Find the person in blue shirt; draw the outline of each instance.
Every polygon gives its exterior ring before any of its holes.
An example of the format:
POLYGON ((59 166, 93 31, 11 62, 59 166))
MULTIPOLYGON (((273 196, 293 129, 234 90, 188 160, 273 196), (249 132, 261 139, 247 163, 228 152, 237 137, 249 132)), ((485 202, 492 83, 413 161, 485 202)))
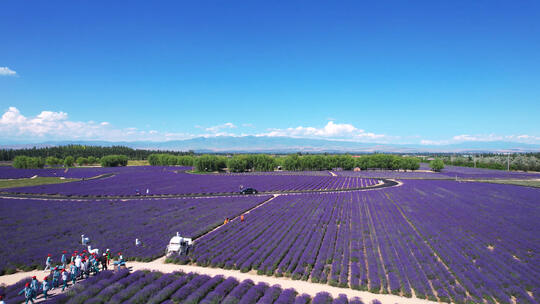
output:
POLYGON ((50 271, 52 262, 51 254, 48 254, 46 261, 46 266, 44 270, 44 272, 46 272, 48 268, 50 271))
POLYGON ((94 259, 93 262, 93 266, 94 272, 95 274, 99 274, 99 261, 96 259, 94 259))
POLYGON ((47 294, 51 286, 50 285, 49 281, 48 280, 48 276, 44 277, 42 285, 42 289, 45 301, 48 297, 48 294, 47 294))
POLYGON ((71 266, 71 275, 73 286, 76 282, 77 277, 78 273, 78 269, 76 265, 75 267, 75 263, 72 263, 71 266))
POLYGON ((58 268, 59 267, 55 267, 53 273, 52 287, 51 291, 52 290, 55 288, 59 287, 59 284, 60 272, 58 268))
POLYGON ((26 283, 24 289, 19 292, 18 295, 24 294, 26 301, 25 303, 28 304, 29 300, 32 303, 34 303, 33 296, 33 290, 30 286, 30 283, 26 283))
POLYGON ((37 276, 33 276, 32 280, 30 284, 30 288, 31 288, 33 292, 32 297, 35 299, 37 296, 39 288, 39 282, 36 277, 37 276))
POLYGON ((62 255, 61 258, 61 262, 63 266, 64 270, 65 269, 67 260, 66 255, 67 252, 64 250, 62 255))

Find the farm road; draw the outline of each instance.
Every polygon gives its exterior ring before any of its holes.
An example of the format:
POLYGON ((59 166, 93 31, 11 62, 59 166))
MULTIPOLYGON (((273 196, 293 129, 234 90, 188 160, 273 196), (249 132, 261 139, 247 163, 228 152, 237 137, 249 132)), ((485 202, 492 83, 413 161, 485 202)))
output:
MULTIPOLYGON (((289 278, 259 275, 254 271, 243 273, 237 270, 227 270, 219 268, 214 268, 189 265, 184 265, 168 264, 164 263, 165 257, 147 263, 141 262, 126 262, 131 271, 144 270, 144 269, 166 273, 170 273, 175 271, 192 272, 213 276, 218 275, 222 275, 226 277, 233 277, 240 281, 249 279, 256 283, 263 282, 272 285, 278 284, 284 289, 293 288, 301 294, 306 293, 313 297, 320 292, 329 292, 334 298, 341 294, 345 294, 350 299, 354 297, 360 297, 364 303, 371 303, 372 300, 377 299, 383 304, 393 304, 397 303, 404 304, 433 304, 438 302, 434 302, 416 298, 407 298, 389 294, 376 294, 365 291, 360 291, 347 288, 341 288, 330 286, 326 284, 313 283, 299 280, 293 280, 289 278)), ((36 275, 39 279, 44 275, 44 271, 31 271, 29 272, 21 272, 9 275, 0 276, 0 284, 13 284, 22 279, 36 275)), ((58 289, 52 292, 53 295, 62 292, 58 289)), ((40 296, 38 303, 43 301, 40 296)))

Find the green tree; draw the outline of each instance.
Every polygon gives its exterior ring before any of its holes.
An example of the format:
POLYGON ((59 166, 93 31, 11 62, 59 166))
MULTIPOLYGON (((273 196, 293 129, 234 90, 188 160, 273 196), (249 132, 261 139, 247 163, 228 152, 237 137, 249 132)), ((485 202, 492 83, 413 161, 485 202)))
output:
POLYGON ((224 157, 217 157, 219 156, 205 154, 197 158, 195 158, 194 165, 196 171, 207 172, 211 172, 223 170, 226 166, 226 161, 228 160, 224 157))
POLYGON ((67 156, 64 160, 64 166, 67 167, 73 167, 73 166, 75 162, 75 160, 73 156, 67 156))
POLYGON ((178 156, 177 159, 177 165, 184 166, 193 166, 194 158, 194 157, 189 155, 185 155, 183 156, 178 156))
POLYGON ((243 156, 237 155, 235 155, 227 160, 227 167, 230 172, 243 172, 247 171, 248 167, 248 165, 247 158, 243 156))
POLYGON ((151 166, 155 166, 159 165, 158 163, 159 157, 158 159, 158 154, 150 154, 147 159, 149 163, 151 166))
POLYGON ((277 167, 277 163, 275 158, 271 156, 263 154, 258 154, 253 156, 252 170, 257 171, 272 171, 277 167))
POLYGON ((301 169, 300 158, 298 154, 292 154, 287 156, 286 156, 283 162, 284 169, 290 171, 297 171, 301 169))
POLYGON ((53 167, 53 166, 57 166, 62 164, 62 160, 53 156, 48 156, 45 161, 46 165, 53 167))
POLYGON ((420 168, 420 159, 415 157, 408 157, 404 158, 404 169, 409 170, 416 170, 420 168))
POLYGON ((440 172, 444 167, 444 163, 441 159, 437 158, 430 162, 430 166, 433 171, 440 172))
POLYGON ((15 156, 12 166, 15 168, 21 168, 25 169, 36 168, 43 168, 45 164, 45 161, 40 157, 39 157, 38 157, 17 156, 16 158, 15 156))
POLYGON ((79 166, 87 165, 89 162, 87 158, 83 157, 78 157, 76 161, 79 166))
POLYGON ((108 156, 103 156, 100 161, 102 167, 110 167, 127 166, 128 158, 127 156, 123 155, 106 155, 108 156))

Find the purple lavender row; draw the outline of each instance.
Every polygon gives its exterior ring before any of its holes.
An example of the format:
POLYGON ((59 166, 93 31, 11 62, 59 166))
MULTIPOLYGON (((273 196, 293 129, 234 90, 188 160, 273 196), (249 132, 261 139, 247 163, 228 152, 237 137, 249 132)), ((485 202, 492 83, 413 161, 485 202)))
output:
POLYGON ((474 168, 454 166, 445 166, 445 168, 441 170, 441 173, 453 177, 457 176, 459 178, 475 178, 477 179, 486 178, 505 179, 503 178, 515 179, 519 179, 540 178, 540 172, 531 172, 509 171, 489 169, 479 168, 474 168))
POLYGON ((343 189, 367 187, 378 183, 378 180, 355 177, 313 176, 292 175, 288 176, 276 175, 241 175, 213 174, 202 175, 198 174, 191 174, 172 170, 168 167, 157 168, 153 167, 136 167, 139 169, 133 169, 117 172, 114 176, 100 179, 80 181, 62 184, 56 184, 4 189, 4 191, 15 193, 28 193, 55 194, 79 196, 132 196, 138 194, 160 195, 171 194, 228 193, 237 193, 244 187, 251 187, 261 191, 292 191, 330 189, 343 189))
MULTIPOLYGON (((198 274, 177 272, 165 274, 159 272, 139 271, 129 274, 128 270, 115 273, 109 271, 104 271, 99 274, 89 278, 68 289, 66 293, 54 296, 47 303, 69 304, 88 303, 129 303, 133 304, 152 303, 198 303, 251 304, 255 303, 296 304, 321 303, 336 304, 348 303, 363 304, 362 300, 356 297, 349 300, 344 294, 340 294, 337 298, 333 298, 329 293, 321 292, 312 297, 306 294, 299 295, 295 289, 282 289, 280 285, 269 286, 265 283, 254 284, 251 280, 245 280, 241 282, 232 277, 226 279, 221 276, 212 277, 198 274)), ((7 304, 18 303, 23 300, 17 293, 29 279, 25 279, 13 285, 0 288, 0 295, 4 296, 7 304)))
POLYGON ((9 272, 16 268, 27 269, 43 267, 47 254, 52 254, 53 263, 59 262, 63 249, 70 253, 76 250, 80 252, 84 249, 80 244, 80 236, 83 234, 91 238, 93 247, 103 250, 108 248, 116 252, 121 251, 127 259, 151 260, 162 255, 169 240, 176 232, 180 232, 183 236, 196 237, 220 225, 226 217, 231 218, 259 204, 268 198, 267 196, 253 197, 230 197, 179 199, 157 199, 122 201, 52 201, 0 199, 0 246, 11 249, 0 251, 0 273, 9 272), (142 242, 142 246, 135 246, 135 237, 142 242))
MULTIPOLYGON (((536 172, 525 172, 497 170, 490 169, 449 166, 444 166, 446 167, 439 172, 429 172, 407 171, 377 170, 366 170, 357 172, 353 171, 332 171, 339 176, 345 176, 371 178, 386 178, 409 179, 447 179, 451 178, 472 179, 529 179, 540 178, 540 173, 536 172)), ((429 167, 421 167, 420 169, 430 171, 429 167)))
POLYGON ((277 275, 371 291, 460 303, 479 301, 483 299, 494 300, 504 303, 512 296, 529 303, 535 303, 526 294, 538 292, 540 270, 538 257, 540 238, 534 231, 539 231, 539 215, 537 201, 540 190, 520 187, 445 181, 407 181, 404 186, 380 191, 331 194, 310 194, 279 197, 250 213, 245 222, 233 222, 226 228, 214 232, 198 242, 190 257, 197 264, 244 270, 256 269, 260 274, 277 275), (489 243, 497 241, 494 251, 486 249, 489 243))
MULTIPOLYGON (((0 179, 10 179, 29 178, 34 176, 45 177, 55 177, 78 178, 88 178, 104 174, 118 172, 120 168, 103 168, 99 167, 93 168, 67 168, 69 169, 61 168, 33 169, 19 169, 8 166, 0 166, 0 179)), ((131 169, 133 167, 126 167, 131 169)))
MULTIPOLYGON (((538 189, 501 185, 460 183, 440 181, 432 185, 431 194, 439 199, 433 200, 428 195, 414 196, 410 193, 396 193, 396 199, 407 202, 403 208, 404 212, 408 216, 444 262, 453 271, 460 286, 476 298, 494 299, 503 303, 509 302, 513 296, 521 303, 538 303, 538 295, 535 286, 540 286, 540 260, 537 253, 540 252, 540 238, 536 232, 540 229, 540 212, 537 199, 540 193, 538 189), (429 204, 433 208, 417 208, 429 204), (429 224, 420 219, 431 218, 429 224)), ((415 190, 424 188, 428 185, 421 181, 416 181, 413 186, 415 190)), ((465 292, 460 290, 461 296, 465 292)))

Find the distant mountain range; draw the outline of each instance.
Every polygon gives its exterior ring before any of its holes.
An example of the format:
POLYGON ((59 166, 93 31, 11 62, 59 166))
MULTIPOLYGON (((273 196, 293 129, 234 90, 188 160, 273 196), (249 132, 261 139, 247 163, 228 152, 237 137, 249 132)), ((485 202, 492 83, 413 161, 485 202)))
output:
POLYGON ((409 153, 432 152, 540 152, 540 145, 511 142, 496 141, 482 142, 468 142, 446 145, 393 144, 366 143, 350 141, 282 137, 250 136, 235 137, 225 136, 199 137, 190 139, 159 142, 145 141, 123 142, 93 141, 51 141, 39 143, 22 143, 13 142, 0 145, 0 148, 20 148, 54 146, 73 144, 104 146, 122 145, 134 148, 147 149, 187 151, 191 150, 202 153, 207 152, 254 152, 277 153, 305 152, 318 153, 327 152, 331 153, 348 152, 358 153, 381 152, 409 153))

